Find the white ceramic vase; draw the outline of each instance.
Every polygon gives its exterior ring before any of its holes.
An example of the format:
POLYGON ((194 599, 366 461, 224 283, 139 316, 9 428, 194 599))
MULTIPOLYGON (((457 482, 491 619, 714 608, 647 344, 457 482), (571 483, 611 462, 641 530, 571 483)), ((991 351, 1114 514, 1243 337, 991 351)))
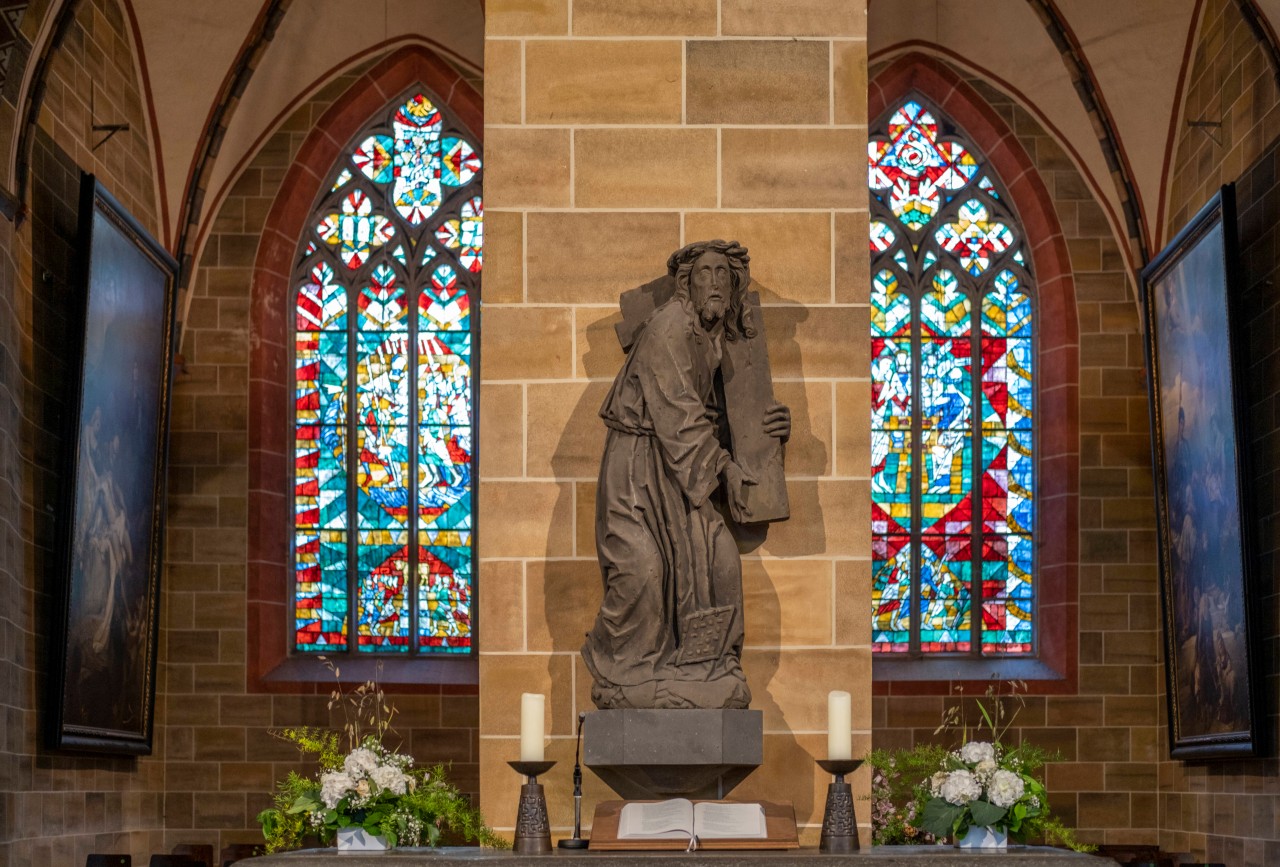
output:
POLYGON ((975 826, 970 827, 964 835, 956 839, 955 846, 962 849, 1007 849, 1007 831, 995 829, 989 826, 975 826))
POLYGON ((384 851, 390 848, 385 837, 366 833, 364 829, 359 827, 340 828, 337 833, 337 851, 366 852, 364 851, 384 851))

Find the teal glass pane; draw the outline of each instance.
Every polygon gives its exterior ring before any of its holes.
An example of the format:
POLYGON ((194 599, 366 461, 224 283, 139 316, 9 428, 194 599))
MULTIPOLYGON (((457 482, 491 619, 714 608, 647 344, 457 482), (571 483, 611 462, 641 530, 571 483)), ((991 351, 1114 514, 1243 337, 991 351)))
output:
POLYGON ((995 337, 1030 337, 1032 321, 1031 303, 1029 297, 1021 291, 1019 278, 1007 269, 998 274, 993 282, 994 288, 983 297, 983 335, 995 337))
POLYGON ((404 425, 394 425, 375 428, 362 423, 357 429, 359 455, 357 465, 357 507, 360 529, 389 529, 407 526, 409 521, 409 473, 408 429, 404 425))
POLYGON ((983 531, 1002 534, 1010 532, 1029 535, 1034 525, 1033 503, 1032 436, 1030 432, 1009 431, 985 435, 983 439, 983 531))
POLYGON ((1032 344, 1029 338, 994 338, 984 337, 982 341, 982 409, 984 429, 1016 429, 1029 430, 1032 426, 1033 385, 1032 380, 1032 344))
POLYGON ((870 251, 873 254, 886 251, 896 242, 896 235, 884 221, 873 220, 870 224, 870 251))
POLYGON ((966 429, 972 426, 972 412, 971 405, 973 385, 971 371, 971 343, 967 338, 943 339, 923 339, 919 345, 922 425, 926 429, 966 429))
POLYGON ((872 338, 872 380, 871 384, 872 406, 872 428, 880 430, 909 429, 911 425, 911 394, 912 358, 910 339, 872 338))
POLYGON ((391 182, 395 175, 393 160, 395 141, 388 135, 375 135, 366 139, 358 145, 352 156, 352 161, 356 168, 368 178, 378 184, 386 184, 391 182))
POLYGON ((329 332, 309 333, 298 333, 295 343, 295 418, 298 423, 314 423, 337 424, 344 420, 347 358, 347 336, 345 332, 333 333, 329 332))
POLYGON ((346 332, 346 288, 335 281, 333 270, 327 263, 320 263, 314 267, 298 291, 295 310, 295 326, 297 331, 329 331, 346 332))
POLYGON ((968 337, 970 332, 970 301, 961 291, 955 273, 940 267, 934 274, 931 287, 922 297, 921 308, 922 334, 926 337, 968 337))
POLYGON ((922 532, 929 534, 952 534, 969 532, 972 522, 972 452, 970 431, 924 431, 921 443, 921 506, 922 532))
POLYGON ((424 95, 419 94, 407 101, 397 112, 393 124, 394 136, 393 157, 395 175, 392 198, 395 209, 412 226, 420 225, 433 216, 442 203, 440 140, 442 121, 440 113, 424 95))
POLYGON ((315 230, 321 240, 337 251, 343 263, 351 270, 359 269, 367 261, 373 252, 391 240, 396 232, 394 225, 387 218, 374 212, 373 202, 363 190, 356 188, 342 198, 338 211, 325 214, 315 225, 315 230))
POLYGON ((358 650, 368 652, 407 652, 410 647, 410 610, 406 595, 408 580, 408 532, 378 529, 360 532, 357 556, 357 575, 358 579, 356 632, 358 650))
POLYGON ((295 526, 300 529, 346 529, 346 472, 341 445, 344 439, 344 431, 331 426, 297 425, 295 441, 295 526))
POLYGON ((420 430, 418 473, 418 506, 420 526, 438 531, 449 530, 471 530, 471 491, 472 487, 471 464, 472 446, 470 429, 460 427, 446 428, 431 426, 420 430))
POLYGON ((357 414, 362 423, 379 426, 408 423, 409 387, 407 348, 407 335, 394 333, 390 335, 358 333, 356 346, 357 414))
POLYGON ((911 230, 918 230, 930 222, 939 211, 943 196, 967 185, 979 169, 972 155, 959 142, 939 140, 938 126, 934 116, 918 102, 908 100, 889 120, 886 140, 871 139, 868 144, 869 168, 868 184, 871 191, 882 199, 895 217, 911 230))
POLYGON ((472 577, 469 535, 457 534, 458 544, 430 544, 449 534, 434 534, 434 539, 424 532, 420 534, 419 561, 419 605, 418 642, 420 646, 442 652, 467 652, 471 647, 471 599, 472 577))
POLYGON ((873 276, 871 299, 871 331, 873 338, 894 336, 911 338, 911 301, 909 296, 904 292, 896 275, 889 270, 883 270, 873 276))
POLYGON ((347 551, 345 531, 317 530, 299 530, 295 535, 295 648, 300 651, 314 651, 319 652, 345 650, 347 646, 345 623, 348 609, 346 569, 347 551))
POLYGON ((420 350, 418 376, 419 422, 422 426, 441 425, 454 425, 469 426, 471 422, 471 373, 469 361, 471 353, 471 333, 437 333, 419 336, 420 350))
POLYGON ((1008 532, 1009 494, 1009 479, 1008 462, 1010 453, 1006 433, 983 435, 982 522, 983 532, 1002 534, 1008 532))
POLYGON ((469 652, 471 648, 471 432, 471 288, 482 268, 483 204, 478 185, 483 162, 475 147, 458 133, 446 131, 444 117, 425 95, 417 94, 391 109, 385 126, 367 131, 335 170, 332 196, 313 214, 295 282, 295 530, 312 541, 299 547, 298 574, 308 578, 297 597, 298 647, 308 649, 337 648, 322 626, 345 642, 347 613, 353 612, 358 649, 368 652, 469 652), (315 574, 323 553, 334 573, 324 597, 315 574), (347 528, 359 534, 353 558, 347 558, 347 528), (365 275, 354 287, 342 284, 352 271, 365 275), (328 548, 322 538, 335 531, 344 534, 328 548), (418 340, 409 341, 411 306, 418 340), (354 579, 348 579, 349 562, 357 563, 354 579), (418 548, 409 548, 411 534, 417 534, 418 548), (354 473, 354 502, 347 490, 354 473), (349 421, 356 441, 347 444, 349 421))
POLYGON ((359 327, 366 331, 405 331, 408 327, 406 294, 392 268, 385 264, 379 264, 372 270, 368 284, 361 288, 358 300, 360 311, 359 327))
POLYGON ((970 536, 937 536, 927 535, 922 538, 920 589, 921 647, 924 652, 968 652, 971 643, 970 626, 971 593, 969 580, 972 573, 970 536))
POLYGON ((1020 229, 1003 206, 997 183, 956 131, 918 101, 906 100, 870 138, 868 183, 871 197, 868 243, 871 255, 887 266, 872 272, 870 308, 872 404, 872 538, 875 576, 872 624, 876 652, 906 651, 916 629, 921 653, 1032 653, 1031 556, 1034 525, 1033 418, 1033 306, 1020 229), (899 597, 912 601, 900 610, 893 605, 899 597), (981 626, 982 641, 974 644, 974 626, 981 626), (978 577, 983 596, 971 599, 978 577), (920 573, 909 576, 914 556, 920 573))
POLYGON ((910 484, 911 480, 911 431, 873 431, 871 432, 872 444, 872 474, 871 483, 873 514, 873 534, 877 536, 888 533, 901 533, 910 531, 912 497, 910 484))
POLYGON ((1013 234, 1005 224, 991 218, 985 206, 975 198, 961 205, 954 221, 943 223, 935 234, 935 239, 940 247, 955 258, 963 269, 973 276, 978 276, 985 272, 994 260, 1011 247, 1014 242, 1013 234))
POLYGON ((1007 459, 1009 470, 1009 499, 1008 522, 1010 532, 1032 535, 1034 526, 1034 464, 1032 458, 1033 434, 1029 431, 1011 431, 1006 434, 1007 440, 1007 459))
POLYGON ((904 652, 909 650, 910 634, 910 610, 912 594, 910 538, 905 535, 876 533, 873 538, 872 629, 872 652, 904 652))
POLYGON ((473 273, 480 273, 482 269, 483 233, 483 204, 480 196, 474 196, 462 205, 461 211, 460 234, 460 247, 458 251, 458 259, 461 267, 473 273))
POLYGON ((447 263, 442 263, 433 270, 430 281, 423 289, 419 297, 419 331, 470 331, 470 299, 465 287, 460 283, 453 267, 447 263))
POLYGON ((454 136, 445 136, 441 143, 442 158, 441 179, 443 184, 456 187, 469 183, 481 168, 481 161, 468 142, 454 136))
POLYGON ((1034 596, 1031 574, 1032 544, 1030 537, 1019 535, 990 537, 983 546, 983 651, 989 653, 1014 654, 1031 652, 1034 596))

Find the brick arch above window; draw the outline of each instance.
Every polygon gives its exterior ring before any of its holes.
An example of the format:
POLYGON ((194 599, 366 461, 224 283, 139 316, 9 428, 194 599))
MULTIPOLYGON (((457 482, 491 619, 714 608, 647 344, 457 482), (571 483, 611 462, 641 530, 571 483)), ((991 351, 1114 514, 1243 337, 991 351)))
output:
MULTIPOLYGON (((252 273, 248 446, 250 488, 247 593, 247 689, 259 692, 328 692, 334 680, 312 657, 290 656, 292 580, 290 544, 292 524, 288 463, 292 460, 291 415, 293 377, 292 324, 287 314, 293 293, 292 279, 299 241, 321 189, 349 140, 405 91, 418 85, 439 97, 479 144, 483 139, 483 100, 458 72, 425 47, 415 45, 399 49, 375 65, 341 94, 313 127, 287 171, 266 218, 252 273)), ((478 671, 474 657, 465 660, 383 659, 378 679, 399 691, 475 692, 478 671)), ((375 657, 342 662, 343 681, 363 681, 373 676, 379 663, 375 657)))
POLYGON ((1037 500, 1039 527, 1037 549, 1039 654, 1036 660, 984 659, 953 666, 948 660, 876 661, 874 672, 876 694, 948 694, 954 685, 963 684, 967 693, 981 693, 991 675, 1027 678, 1031 693, 1068 694, 1076 692, 1078 677, 1079 442, 1079 343, 1075 291, 1067 245, 1051 195, 1028 153, 1000 115, 948 66, 928 55, 913 51, 894 60, 869 81, 868 118, 884 115, 894 102, 913 92, 921 94, 946 114, 986 157, 986 164, 1001 178, 1021 220, 1035 273, 1038 309, 1037 394, 1038 417, 1037 500))

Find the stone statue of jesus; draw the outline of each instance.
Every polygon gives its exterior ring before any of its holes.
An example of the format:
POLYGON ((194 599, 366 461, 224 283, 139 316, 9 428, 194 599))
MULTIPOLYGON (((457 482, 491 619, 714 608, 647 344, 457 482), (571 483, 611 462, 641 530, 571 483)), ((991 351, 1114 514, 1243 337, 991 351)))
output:
MULTIPOLYGON (((747 708, 751 697, 740 663, 743 635, 741 561, 735 542, 713 497, 720 488, 732 513, 751 519, 746 490, 758 481, 731 454, 723 409, 718 405, 716 381, 727 342, 761 340, 747 294, 749 256, 736 242, 710 241, 688 245, 671 256, 667 267, 675 281, 675 294, 644 321, 599 413, 608 428, 597 493, 596 544, 604 585, 604 599, 581 653, 594 680, 592 696, 598 708, 747 708)), ((786 406, 772 402, 758 418, 766 434, 784 440, 790 435, 790 413, 786 406)))

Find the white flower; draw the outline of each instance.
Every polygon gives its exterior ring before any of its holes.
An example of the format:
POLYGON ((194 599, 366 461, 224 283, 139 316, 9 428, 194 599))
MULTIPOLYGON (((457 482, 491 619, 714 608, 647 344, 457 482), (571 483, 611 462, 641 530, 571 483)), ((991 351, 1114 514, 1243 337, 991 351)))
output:
POLYGON ((960 756, 963 761, 967 763, 974 764, 987 760, 995 761, 995 751, 993 745, 987 742, 969 742, 962 746, 960 750, 960 756))
POLYGON ((321 799, 327 808, 332 809, 336 807, 339 801, 349 793, 354 787, 352 779, 344 772, 327 772, 321 776, 321 799))
POLYGON ((372 750, 365 748, 357 748, 350 753, 344 761, 344 770, 350 776, 356 779, 364 777, 378 765, 377 755, 372 750))
POLYGON ((988 797, 991 803, 999 807, 1008 808, 1018 801, 1024 793, 1025 789, 1024 783, 1020 776, 1010 771, 1004 770, 998 770, 994 774, 989 787, 988 797))
POLYGON ((408 777, 395 767, 388 765, 375 767, 369 775, 372 780, 381 790, 388 790, 398 795, 406 794, 408 777))
POLYGON ((948 779, 948 773, 944 771, 939 771, 930 778, 930 792, 935 797, 940 796, 943 783, 948 779))
POLYGON ((999 769, 997 763, 991 759, 985 759, 977 763, 974 769, 975 776, 985 785, 989 784, 993 774, 999 769))
POLYGON ((957 770, 949 773, 940 788, 940 796, 950 804, 961 806, 982 796, 982 787, 971 772, 967 770, 957 770))

